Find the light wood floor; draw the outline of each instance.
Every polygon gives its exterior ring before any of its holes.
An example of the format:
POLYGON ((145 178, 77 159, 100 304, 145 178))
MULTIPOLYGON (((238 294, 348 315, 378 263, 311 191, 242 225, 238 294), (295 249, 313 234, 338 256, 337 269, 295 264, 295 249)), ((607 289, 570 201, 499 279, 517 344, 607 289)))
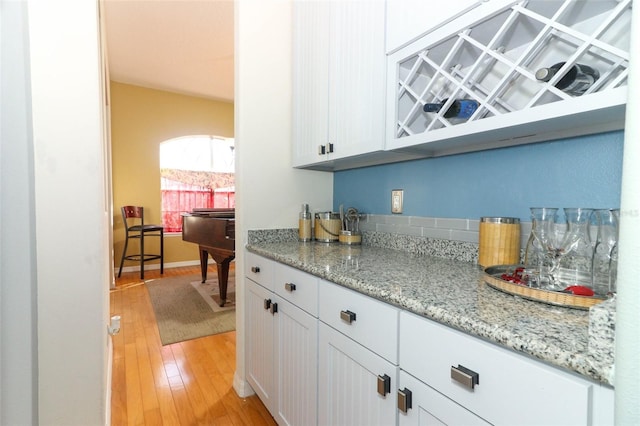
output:
MULTIPOLYGON (((113 339, 114 347, 111 421, 114 426, 133 425, 275 425, 275 422, 257 396, 239 398, 232 387, 235 366, 235 331, 165 346, 161 345, 154 314, 145 285, 139 278, 139 272, 123 273, 110 293, 111 315, 121 315, 121 331, 113 339)), ((199 274, 199 267, 165 269, 164 276, 199 274)), ((145 280, 162 277, 158 271, 149 271, 145 273, 145 280)), ((215 274, 215 270, 210 270, 209 274, 215 274)))

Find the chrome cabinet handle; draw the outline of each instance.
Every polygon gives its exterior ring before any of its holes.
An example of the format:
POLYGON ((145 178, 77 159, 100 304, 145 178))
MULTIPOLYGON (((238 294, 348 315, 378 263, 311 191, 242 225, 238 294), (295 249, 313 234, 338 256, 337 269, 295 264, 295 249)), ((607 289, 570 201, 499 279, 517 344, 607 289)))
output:
POLYGON ((479 374, 459 364, 457 367, 451 366, 451 370, 450 375, 452 379, 458 382, 469 389, 473 390, 475 386, 479 384, 479 374))
POLYGON ((326 149, 324 145, 319 145, 318 148, 318 154, 320 155, 324 155, 326 153, 326 149))
POLYGON ((271 314, 273 315, 278 312, 278 304, 274 302, 275 303, 271 303, 270 310, 271 314))
POLYGON ((398 409, 406 414, 412 407, 412 392, 405 387, 403 390, 398 389, 397 396, 398 409))
POLYGON ((356 320, 356 313, 352 312, 348 310, 344 310, 340 312, 340 318, 344 321, 350 324, 354 321, 356 320))
POLYGON ((377 380, 377 391, 381 396, 385 397, 391 390, 391 386, 390 377, 386 374, 382 374, 384 375, 378 375, 377 380))
POLYGON ((292 292, 296 290, 296 285, 293 283, 285 283, 285 290, 292 292))
POLYGON ((264 309, 266 310, 270 309, 271 305, 271 299, 264 299, 263 304, 264 309))
POLYGON ((251 267, 251 272, 255 273, 259 273, 260 271, 260 267, 256 266, 252 266, 254 267, 251 267))

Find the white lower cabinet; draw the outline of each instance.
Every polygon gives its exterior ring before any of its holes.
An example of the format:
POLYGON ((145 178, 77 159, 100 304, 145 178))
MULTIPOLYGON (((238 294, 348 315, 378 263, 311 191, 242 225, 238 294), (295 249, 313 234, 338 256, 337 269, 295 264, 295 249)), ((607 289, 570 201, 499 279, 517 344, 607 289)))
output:
POLYGON ((319 344, 319 425, 343 426, 374 425, 396 425, 396 402, 394 392, 397 382, 397 367, 324 323, 320 321, 319 344))
POLYGON ((319 342, 319 424, 336 426, 379 425, 396 425, 396 408, 395 391, 397 384, 397 349, 398 309, 369 297, 326 281, 321 281, 320 286, 319 317, 320 321, 319 342))
POLYGON ((275 417, 280 425, 315 425, 317 421, 317 393, 318 371, 317 367, 318 339, 318 320, 291 304, 281 300, 278 304, 277 321, 277 343, 276 347, 277 377, 277 408, 275 417))
POLYGON ((598 419, 598 424, 606 424, 613 421, 612 389, 568 373, 429 320, 403 311, 400 315, 400 367, 439 393, 442 397, 455 403, 449 414, 459 411, 458 407, 463 407, 489 423, 499 425, 594 425, 593 419, 598 419))
POLYGON ((490 425, 488 423, 419 380, 402 370, 399 375, 399 386, 397 395, 399 415, 399 426, 424 426, 447 425, 490 425))
POLYGON ((265 309, 267 299, 272 301, 273 293, 249 279, 245 279, 246 333, 247 337, 246 346, 247 378, 252 388, 272 414, 276 403, 275 379, 275 342, 276 331, 274 319, 269 309, 265 309))
MULTIPOLYGON (((313 425, 317 424, 318 322, 317 318, 289 302, 285 298, 246 278, 246 348, 247 380, 273 416, 280 425, 313 425)), ((293 283, 297 292, 310 287, 317 293, 317 285, 306 286, 296 279, 295 283, 287 282, 289 289, 293 283)), ((317 279, 309 276, 312 283, 317 279)))
POLYGON ((610 388, 546 364, 335 284, 321 280, 309 274, 249 253, 247 257, 246 301, 246 364, 248 382, 280 425, 324 426, 425 425, 604 425, 613 424, 614 391, 610 388))

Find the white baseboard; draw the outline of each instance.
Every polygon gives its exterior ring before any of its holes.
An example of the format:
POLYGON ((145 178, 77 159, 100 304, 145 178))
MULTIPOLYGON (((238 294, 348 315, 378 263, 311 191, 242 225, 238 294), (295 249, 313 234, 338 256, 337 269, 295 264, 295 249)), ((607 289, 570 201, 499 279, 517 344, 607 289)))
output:
POLYGON ((244 398, 248 397, 255 394, 254 390, 251 387, 247 381, 239 377, 236 370, 234 376, 233 387, 239 397, 244 398))
MULTIPOLYGON (((186 267, 191 266, 199 266, 200 264, 199 260, 191 260, 189 261, 173 262, 164 264, 164 268, 186 267)), ((135 266, 124 266, 121 272, 136 272, 140 270, 139 264, 135 266)), ((160 264, 158 263, 145 264, 145 271, 154 270, 160 270, 160 264)), ((118 276, 117 275, 119 267, 114 267, 114 275, 118 276)), ((208 264, 215 264, 215 260, 209 259, 208 264)))

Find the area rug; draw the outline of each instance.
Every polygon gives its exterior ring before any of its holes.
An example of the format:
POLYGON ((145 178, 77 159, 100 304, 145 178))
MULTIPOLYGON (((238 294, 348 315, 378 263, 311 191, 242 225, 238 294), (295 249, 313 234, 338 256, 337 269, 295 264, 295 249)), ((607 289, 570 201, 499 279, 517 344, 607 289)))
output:
POLYGON ((224 307, 220 307, 218 303, 220 299, 216 273, 210 274, 209 278, 205 283, 201 283, 201 279, 199 275, 181 276, 150 280, 145 282, 155 314, 162 344, 165 345, 235 330, 235 275, 230 270, 227 293, 227 301, 224 307))

